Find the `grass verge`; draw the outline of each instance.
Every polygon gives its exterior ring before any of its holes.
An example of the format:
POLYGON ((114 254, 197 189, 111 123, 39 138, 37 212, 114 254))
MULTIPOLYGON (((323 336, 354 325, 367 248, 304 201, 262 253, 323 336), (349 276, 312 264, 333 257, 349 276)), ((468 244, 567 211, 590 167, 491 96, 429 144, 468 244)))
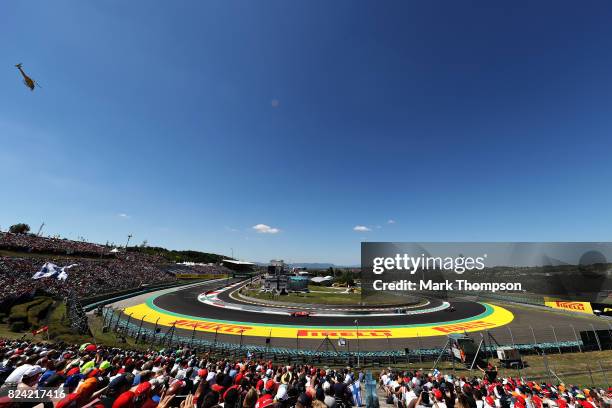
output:
MULTIPOLYGON (((523 360, 527 363, 527 367, 520 370, 512 369, 506 369, 500 366, 497 359, 491 360, 492 364, 497 365, 500 377, 521 377, 525 379, 539 382, 554 383, 560 382, 585 386, 607 387, 612 386, 612 350, 598 352, 551 354, 545 356, 535 355, 523 356, 523 360)), ((449 361, 442 361, 437 368, 443 373, 452 373, 458 376, 464 376, 481 375, 476 368, 471 371, 458 363, 453 364, 449 361)), ((427 372, 432 372, 433 361, 420 362, 416 360, 408 362, 404 361, 390 366, 402 370, 406 369, 411 370, 421 369, 427 372)))

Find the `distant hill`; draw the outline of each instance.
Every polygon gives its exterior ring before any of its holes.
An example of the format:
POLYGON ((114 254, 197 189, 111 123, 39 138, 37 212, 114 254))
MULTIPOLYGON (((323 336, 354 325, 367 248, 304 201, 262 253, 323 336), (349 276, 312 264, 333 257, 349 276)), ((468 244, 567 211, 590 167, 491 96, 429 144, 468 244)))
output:
POLYGON ((312 269, 327 269, 331 267, 332 268, 337 268, 338 266, 332 263, 291 263, 293 264, 289 264, 289 267, 301 268, 312 269))

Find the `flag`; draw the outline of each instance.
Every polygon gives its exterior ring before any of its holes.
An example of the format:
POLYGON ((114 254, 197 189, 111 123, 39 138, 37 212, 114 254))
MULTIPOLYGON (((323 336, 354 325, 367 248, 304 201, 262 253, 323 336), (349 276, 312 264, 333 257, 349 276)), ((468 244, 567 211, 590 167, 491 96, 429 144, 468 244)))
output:
POLYGON ((357 406, 358 407, 362 405, 360 382, 359 380, 352 382, 351 387, 350 387, 353 399, 353 405, 357 406))
POLYGON ((61 268, 57 265, 50 262, 46 262, 42 267, 40 271, 36 272, 31 278, 36 280, 43 278, 57 277, 57 279, 65 281, 68 276, 66 270, 79 265, 77 264, 72 264, 61 268))
POLYGON ((68 277, 66 270, 79 265, 77 264, 72 264, 61 268, 61 272, 59 273, 57 277, 59 281, 60 280, 65 281, 68 277))
POLYGON ((51 277, 56 275, 59 274, 59 267, 51 262, 46 262, 42 267, 40 271, 36 272, 32 278, 33 279, 38 279, 51 277))
POLYGON ((48 330, 48 326, 44 326, 40 328, 31 332, 33 336, 41 333, 49 331, 48 330))

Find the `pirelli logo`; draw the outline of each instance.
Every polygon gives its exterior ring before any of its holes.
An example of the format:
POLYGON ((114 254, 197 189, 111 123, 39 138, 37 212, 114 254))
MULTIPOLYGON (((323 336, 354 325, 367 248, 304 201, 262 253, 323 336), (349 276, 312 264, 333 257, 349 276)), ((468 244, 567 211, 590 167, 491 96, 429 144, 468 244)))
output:
POLYGON ((585 306, 583 303, 579 302, 568 302, 558 301, 554 303, 556 303, 557 307, 572 310, 581 311, 585 311, 585 306))
POLYGON ((467 331, 472 330, 484 329, 498 326, 494 323, 483 321, 473 321, 469 322, 454 324, 433 327, 433 329, 443 333, 450 333, 467 331))
POLYGON ((589 302, 569 301, 556 300, 554 301, 549 301, 545 302, 545 305, 556 309, 564 310, 583 313, 589 314, 593 314, 592 308, 589 302))
POLYGON ((297 330, 297 337, 314 338, 322 338, 326 337, 337 338, 378 338, 392 337, 392 331, 385 329, 371 329, 349 330, 302 329, 297 330))
POLYGON ((176 320, 173 324, 177 327, 193 329, 194 328, 209 331, 218 331, 219 333, 238 334, 242 332, 246 332, 254 328, 250 326, 235 325, 227 324, 222 324, 211 322, 204 322, 189 320, 176 320))

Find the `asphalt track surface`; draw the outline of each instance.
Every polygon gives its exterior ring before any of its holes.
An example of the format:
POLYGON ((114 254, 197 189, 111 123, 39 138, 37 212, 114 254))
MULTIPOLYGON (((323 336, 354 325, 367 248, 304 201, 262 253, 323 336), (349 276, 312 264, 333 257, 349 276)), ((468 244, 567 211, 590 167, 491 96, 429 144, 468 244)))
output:
MULTIPOLYGON (((502 306, 514 314, 514 320, 507 325, 490 331, 501 344, 510 344, 533 343, 535 334, 537 342, 556 341, 573 341, 583 330, 612 328, 612 320, 597 317, 557 311, 548 308, 527 306, 501 302, 491 302, 502 306)), ((309 325, 321 324, 329 326, 336 325, 353 325, 354 318, 319 318, 312 316, 304 319, 275 315, 266 315, 228 310, 206 305, 197 300, 198 295, 208 290, 218 289, 235 280, 222 283, 204 283, 162 294, 155 299, 154 304, 160 308, 178 313, 201 317, 257 323, 309 325)), ((473 315, 482 310, 482 305, 476 302, 459 300, 450 302, 456 308, 455 312, 442 311, 416 316, 401 315, 393 318, 372 317, 368 325, 376 325, 409 324, 432 321, 439 317, 437 322, 460 319, 460 316, 473 315)), ((361 350, 383 350, 388 349, 397 350, 436 347, 442 347, 446 336, 432 336, 408 339, 392 339, 361 341, 361 350)), ((321 345, 320 340, 273 338, 270 346, 315 349, 321 345)), ((265 338, 244 335, 244 344, 265 345, 265 338)), ((237 343, 240 336, 222 334, 218 334, 217 341, 237 343)), ((215 333, 197 332, 197 338, 213 340, 215 333)), ((177 329, 177 333, 187 337, 192 334, 191 330, 177 329)), ((355 341, 351 340, 349 347, 354 351, 355 341)), ((360 324, 366 324, 364 318, 359 317, 360 324)), ((144 327, 152 327, 152 324, 144 323, 144 327)))
MULTIPOLYGON (((301 326, 305 325, 320 326, 353 326, 355 317, 351 316, 343 317, 319 317, 315 315, 306 317, 294 317, 274 314, 254 313, 217 307, 201 303, 197 299, 198 295, 205 291, 206 286, 196 286, 161 295, 152 302, 161 309, 192 316, 223 320, 241 321, 252 323, 263 323, 301 326)), ((455 309, 454 313, 446 310, 413 315, 407 315, 399 314, 382 318, 373 316, 360 316, 358 320, 360 325, 367 326, 384 326, 418 324, 436 323, 473 317, 485 312, 485 307, 480 303, 465 301, 454 301, 450 303, 455 309)), ((229 297, 229 290, 219 294, 219 299, 223 301, 253 306, 229 297)), ((442 303, 438 300, 430 300, 433 302, 442 303)))

